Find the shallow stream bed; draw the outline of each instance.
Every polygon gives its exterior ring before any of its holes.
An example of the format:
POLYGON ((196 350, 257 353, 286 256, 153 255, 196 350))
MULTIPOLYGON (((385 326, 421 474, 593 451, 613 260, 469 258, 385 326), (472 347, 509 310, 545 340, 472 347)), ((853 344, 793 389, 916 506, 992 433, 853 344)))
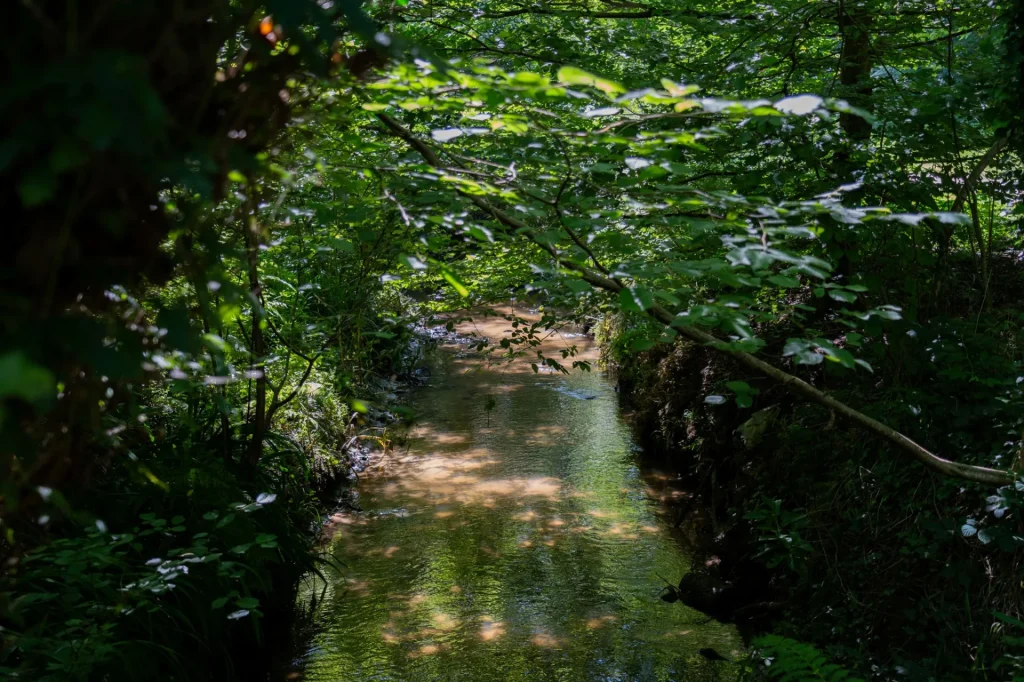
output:
MULTIPOLYGON (((327 529, 331 553, 344 567, 326 583, 311 579, 299 593, 302 603, 323 592, 289 677, 321 682, 462 680, 476 682, 507 680, 732 680, 738 670, 729 663, 711 661, 697 652, 708 647, 733 659, 742 655, 742 644, 733 627, 715 622, 681 604, 660 601, 663 577, 676 583, 691 564, 642 473, 611 382, 599 372, 536 373, 524 359, 505 365, 486 364, 464 345, 450 344, 439 352, 429 383, 411 393, 409 403, 419 416, 406 445, 397 448, 363 476, 353 490, 359 510, 335 514, 327 529)), ((544 343, 546 353, 574 344, 592 361, 597 351, 585 337, 553 334, 544 343)), ((504 318, 461 325, 460 332, 475 331, 497 341, 510 325, 504 318)))

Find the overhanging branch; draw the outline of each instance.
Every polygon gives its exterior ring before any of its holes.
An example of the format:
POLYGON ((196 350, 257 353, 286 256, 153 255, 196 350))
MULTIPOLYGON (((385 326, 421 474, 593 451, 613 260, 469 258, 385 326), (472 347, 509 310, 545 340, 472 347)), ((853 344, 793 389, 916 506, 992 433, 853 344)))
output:
MULTIPOLYGON (((864 429, 887 441, 931 469, 944 475, 989 485, 1004 485, 1014 482, 1014 472, 959 463, 939 457, 903 434, 825 393, 805 381, 746 352, 725 349, 721 340, 694 327, 674 325, 678 316, 656 303, 645 311, 654 319, 677 330, 681 336, 733 357, 736 361, 778 382, 793 392, 834 411, 864 429)), ((574 271, 590 285, 612 293, 617 293, 627 287, 614 279, 565 257, 552 245, 538 239, 535 231, 522 221, 496 207, 483 197, 459 192, 505 226, 521 233, 536 245, 549 253, 561 267, 574 271)), ((378 113, 378 117, 392 133, 406 142, 432 166, 441 167, 440 159, 432 149, 397 121, 386 114, 378 113)), ((994 156, 1003 145, 998 144, 986 156, 994 156)))

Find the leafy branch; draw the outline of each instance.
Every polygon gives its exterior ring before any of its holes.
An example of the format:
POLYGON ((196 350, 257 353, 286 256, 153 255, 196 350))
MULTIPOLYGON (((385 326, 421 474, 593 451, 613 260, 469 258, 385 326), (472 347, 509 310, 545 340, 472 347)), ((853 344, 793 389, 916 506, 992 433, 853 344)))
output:
MULTIPOLYGON (((780 383, 791 391, 827 408, 846 418, 856 425, 890 443, 934 471, 944 475, 989 485, 1001 486, 1015 481, 1015 475, 1009 471, 955 462, 938 456, 905 435, 822 391, 800 378, 776 367, 747 352, 728 348, 724 342, 713 335, 690 326, 679 324, 680 317, 656 302, 646 308, 646 313, 659 322, 675 329, 685 338, 728 355, 741 364, 780 383)), ((565 257, 554 245, 538 238, 537 230, 519 219, 503 211, 481 196, 460 191, 461 194, 506 227, 522 235, 552 256, 557 264, 578 274, 580 278, 592 286, 616 295, 631 289, 615 279, 565 257)), ((442 168, 441 160, 431 148, 395 119, 379 111, 376 116, 394 134, 420 154, 429 165, 442 168)))

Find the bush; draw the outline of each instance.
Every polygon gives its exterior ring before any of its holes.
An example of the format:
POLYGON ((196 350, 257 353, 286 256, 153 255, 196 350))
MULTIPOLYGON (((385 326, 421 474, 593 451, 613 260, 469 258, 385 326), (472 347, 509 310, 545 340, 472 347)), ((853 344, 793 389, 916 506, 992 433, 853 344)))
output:
POLYGON ((103 491, 112 500, 96 519, 86 523, 81 513, 51 529, 51 537, 19 558, 3 588, 6 645, 0 663, 12 679, 39 680, 137 679, 200 679, 225 665, 224 647, 232 635, 250 636, 257 620, 289 604, 295 582, 302 573, 315 569, 315 556, 310 552, 315 530, 315 507, 307 493, 308 481, 288 482, 271 469, 250 481, 230 476, 215 458, 212 464, 173 471, 156 470, 166 478, 167 493, 157 496, 129 477, 122 477, 103 491), (273 486, 277 493, 259 492, 263 486, 273 486))

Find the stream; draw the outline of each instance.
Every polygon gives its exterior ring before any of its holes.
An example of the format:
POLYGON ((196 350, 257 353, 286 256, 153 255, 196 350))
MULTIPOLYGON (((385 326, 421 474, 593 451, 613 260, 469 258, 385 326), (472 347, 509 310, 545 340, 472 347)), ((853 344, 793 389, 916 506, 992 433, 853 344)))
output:
MULTIPOLYGON (((308 579, 299 592, 300 605, 317 599, 288 678, 319 682, 463 680, 485 682, 505 680, 734 680, 739 667, 700 655, 700 649, 712 649, 733 660, 743 655, 742 641, 732 626, 712 621, 684 605, 658 599, 666 579, 675 582, 690 569, 690 559, 655 493, 656 480, 642 473, 627 422, 622 418, 612 382, 598 371, 534 372, 525 358, 501 365, 485 363, 464 344, 449 343, 436 352, 430 381, 409 393, 408 404, 419 415, 406 444, 395 448, 361 476, 353 491, 358 510, 335 513, 325 530, 329 550, 342 567, 324 580, 308 579)), ((543 344, 548 355, 574 343, 585 359, 596 361, 597 347, 584 336, 553 334, 543 344)), ((502 318, 460 324, 459 332, 485 334, 495 343, 511 325, 502 318)))

